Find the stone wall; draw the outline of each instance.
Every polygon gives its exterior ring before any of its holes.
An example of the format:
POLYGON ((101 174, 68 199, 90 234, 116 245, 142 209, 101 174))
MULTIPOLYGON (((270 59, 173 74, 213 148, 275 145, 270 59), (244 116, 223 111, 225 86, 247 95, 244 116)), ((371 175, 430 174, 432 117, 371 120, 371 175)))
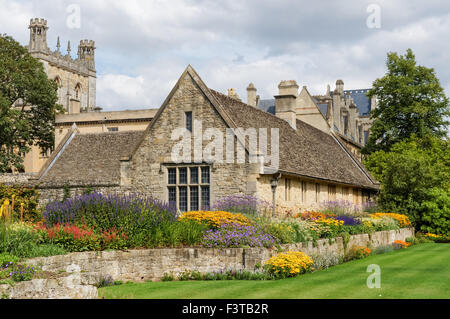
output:
MULTIPOLYGON (((246 269, 253 270, 256 264, 261 264, 272 256, 277 254, 277 249, 255 248, 233 248, 227 249, 191 248, 181 248, 179 249, 157 249, 72 253, 68 255, 36 258, 28 260, 27 264, 36 266, 41 265, 43 270, 54 272, 66 269, 70 265, 76 265, 80 267, 90 284, 96 282, 100 276, 112 276, 113 280, 134 281, 160 280, 164 274, 173 271, 175 275, 186 270, 196 270, 200 272, 210 272, 228 269, 246 269)), ((359 245, 375 247, 392 244, 394 240, 403 240, 414 235, 414 229, 404 228, 405 229, 378 232, 371 235, 365 234, 351 236, 347 246, 349 248, 355 245, 359 245)), ((318 240, 316 246, 311 242, 285 245, 281 245, 284 250, 302 251, 310 255, 322 255, 333 252, 343 256, 345 252, 343 239, 339 237, 331 242, 327 239, 318 240)))
MULTIPOLYGON (((64 188, 41 188, 37 187, 40 194, 39 199, 39 205, 43 207, 49 202, 55 200, 62 200, 64 197, 64 188)), ((90 186, 90 189, 97 192, 105 194, 113 194, 117 193, 124 194, 128 192, 124 189, 122 189, 118 186, 90 186)), ((88 186, 84 187, 69 187, 70 198, 84 194, 88 188, 88 186)))
MULTIPOLYGON (((221 131, 224 137, 226 136, 226 124, 187 72, 180 81, 179 86, 172 96, 159 116, 153 123, 152 128, 147 133, 131 159, 127 164, 129 168, 127 177, 122 180, 128 181, 124 186, 133 186, 137 192, 148 193, 160 200, 168 201, 167 179, 167 165, 173 164, 172 153, 174 146, 180 143, 180 139, 172 140, 172 132, 177 129, 186 127, 185 112, 192 112, 193 124, 193 136, 202 134, 209 128, 215 128, 221 131)), ((228 164, 215 162, 211 167, 210 196, 211 203, 215 202, 217 196, 226 196, 238 193, 248 193, 247 184, 250 169, 247 158, 244 165, 238 163, 228 164)), ((188 163, 194 163, 194 138, 191 140, 191 159, 188 163)), ((202 151, 211 141, 202 140, 202 151)), ((201 162, 205 164, 205 159, 201 162)), ((226 150, 224 146, 224 155, 226 150)))
POLYGON ((13 286, 8 284, 0 285, 0 295, 2 298, 15 299, 94 299, 98 297, 97 288, 88 282, 90 278, 83 275, 77 267, 68 266, 66 269, 67 273, 63 276, 47 279, 34 279, 30 281, 26 281, 15 283, 13 286))
POLYGON ((33 173, 19 173, 15 174, 11 173, 2 173, 4 174, 0 174, 0 184, 9 185, 27 185, 29 184, 29 180, 35 176, 33 173))

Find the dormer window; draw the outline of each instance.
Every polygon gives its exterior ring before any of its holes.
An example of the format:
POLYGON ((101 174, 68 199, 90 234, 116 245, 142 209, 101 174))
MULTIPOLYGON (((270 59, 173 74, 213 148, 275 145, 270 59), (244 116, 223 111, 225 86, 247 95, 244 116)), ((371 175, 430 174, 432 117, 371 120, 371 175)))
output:
POLYGON ((192 113, 190 110, 189 112, 185 112, 186 122, 186 129, 190 131, 191 133, 192 131, 192 113))

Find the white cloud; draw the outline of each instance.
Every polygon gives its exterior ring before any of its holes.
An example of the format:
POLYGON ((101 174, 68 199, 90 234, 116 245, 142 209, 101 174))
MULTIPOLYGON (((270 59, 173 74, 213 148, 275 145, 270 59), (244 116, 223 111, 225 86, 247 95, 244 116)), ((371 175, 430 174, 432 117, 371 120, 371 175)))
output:
POLYGON ((81 29, 69 29, 65 24, 67 14, 65 10, 71 0, 57 2, 46 0, 15 1, 0 0, 0 32, 7 32, 26 44, 28 40, 28 20, 33 17, 46 17, 49 22, 48 44, 54 47, 58 34, 64 44, 69 39, 73 44, 84 38, 95 39, 97 48, 96 61, 98 75, 97 104, 107 109, 159 107, 186 66, 191 63, 209 87, 225 92, 233 86, 245 101, 248 82, 254 82, 262 98, 270 98, 277 93, 277 85, 282 80, 295 79, 300 86, 307 85, 312 94, 323 94, 328 83, 333 89, 336 79, 343 78, 346 88, 363 88, 371 86, 371 82, 385 73, 386 52, 394 51, 404 55, 406 48, 412 48, 419 64, 434 68, 443 86, 450 93, 450 70, 447 66, 450 56, 450 43, 447 39, 450 31, 450 5, 439 1, 377 1, 381 9, 381 29, 370 29, 366 27, 367 7, 372 1, 325 2, 315 3, 296 1, 272 1, 266 0, 236 1, 230 0, 218 1, 196 0, 146 1, 80 0, 82 24, 81 29))

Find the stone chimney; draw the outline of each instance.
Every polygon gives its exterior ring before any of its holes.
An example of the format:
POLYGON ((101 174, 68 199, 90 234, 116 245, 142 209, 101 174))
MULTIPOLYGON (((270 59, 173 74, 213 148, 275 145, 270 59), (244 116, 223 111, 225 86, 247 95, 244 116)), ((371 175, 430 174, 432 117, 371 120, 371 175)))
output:
POLYGON ((276 116, 285 120, 289 123, 292 128, 296 130, 296 101, 298 94, 299 87, 295 80, 281 81, 279 85, 279 94, 275 98, 275 106, 276 116))
POLYGON ((339 79, 336 82, 336 88, 335 92, 341 95, 343 95, 344 91, 344 84, 343 80, 339 79))
POLYGON ((257 90, 252 82, 251 82, 247 88, 247 104, 254 107, 257 107, 257 96, 256 94, 257 90))
POLYGON ((228 96, 234 99, 241 101, 241 100, 236 92, 234 88, 230 88, 229 90, 228 88, 228 96))

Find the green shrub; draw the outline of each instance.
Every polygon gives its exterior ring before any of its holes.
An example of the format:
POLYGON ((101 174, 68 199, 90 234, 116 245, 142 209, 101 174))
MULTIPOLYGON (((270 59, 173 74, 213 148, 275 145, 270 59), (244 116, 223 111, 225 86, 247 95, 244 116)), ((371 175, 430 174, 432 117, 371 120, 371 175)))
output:
POLYGON ((432 188, 428 193, 428 199, 422 202, 419 211, 421 219, 422 225, 420 230, 426 233, 441 234, 449 236, 450 234, 450 192, 443 189, 437 188, 432 188))
POLYGON ((174 281, 175 277, 173 273, 174 272, 169 272, 171 273, 164 273, 162 279, 160 280, 165 281, 174 281))
POLYGON ((415 245, 419 244, 419 240, 415 237, 409 237, 405 239, 405 240, 406 243, 410 243, 411 245, 415 245))
POLYGON ((427 237, 422 233, 418 232, 417 234, 416 232, 416 238, 419 244, 426 243, 431 243, 435 241, 427 237))
POLYGON ((313 266, 314 270, 318 270, 327 269, 330 267, 337 265, 343 262, 343 258, 338 254, 334 252, 329 252, 331 253, 319 254, 315 254, 311 255, 311 259, 312 258, 314 263, 313 266))
POLYGON ((18 262, 20 258, 16 256, 11 255, 8 253, 0 253, 0 267, 4 267, 6 264, 10 263, 14 263, 14 264, 18 262))
POLYGON ((371 250, 367 247, 363 246, 352 246, 346 253, 344 257, 344 261, 350 261, 356 259, 361 259, 366 257, 370 255, 371 254, 371 250))
POLYGON ((155 227, 148 230, 144 229, 140 232, 136 232, 130 239, 131 244, 135 247, 167 247, 192 246, 199 245, 203 238, 204 232, 210 228, 206 225, 190 220, 179 220, 175 222, 164 222, 155 227))
POLYGON ((40 257, 46 257, 50 256, 63 255, 68 253, 68 251, 62 247, 57 245, 51 244, 40 244, 35 246, 27 257, 31 258, 40 257))
POLYGON ((20 257, 28 257, 33 256, 33 252, 36 248, 36 246, 42 243, 43 239, 41 235, 33 229, 31 225, 20 223, 13 223, 15 224, 0 225, 0 252, 5 252, 20 257))

